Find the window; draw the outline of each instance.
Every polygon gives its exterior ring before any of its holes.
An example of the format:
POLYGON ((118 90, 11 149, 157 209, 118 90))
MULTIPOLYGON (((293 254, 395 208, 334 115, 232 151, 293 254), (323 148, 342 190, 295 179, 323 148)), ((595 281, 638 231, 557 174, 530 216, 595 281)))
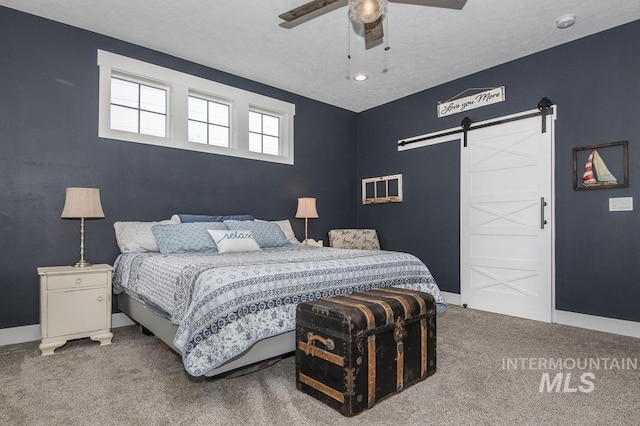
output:
POLYGON ((153 145, 288 164, 293 164, 294 157, 293 130, 295 105, 276 99, 108 52, 98 50, 98 64, 100 72, 99 109, 99 137, 153 145))
POLYGON ((111 128, 117 130, 164 137, 166 133, 166 90, 161 89, 119 78, 111 77, 111 128))
POLYGON ((254 111, 249 111, 249 150, 253 152, 258 152, 273 155, 278 155, 279 141, 279 119, 278 117, 254 111))
POLYGON ((209 100, 194 96, 189 96, 188 103, 188 141, 193 142, 228 147, 230 138, 229 119, 229 105, 209 100))

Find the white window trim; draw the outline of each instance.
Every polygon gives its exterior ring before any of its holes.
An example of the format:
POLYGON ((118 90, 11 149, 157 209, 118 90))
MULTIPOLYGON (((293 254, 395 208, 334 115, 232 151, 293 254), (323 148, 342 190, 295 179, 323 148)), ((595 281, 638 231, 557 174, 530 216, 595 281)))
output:
POLYGON ((97 61, 99 68, 99 123, 98 136, 104 138, 231 156, 294 165, 294 125, 295 105, 290 103, 201 78, 102 50, 98 50, 97 61), (167 137, 160 137, 110 129, 111 74, 125 75, 167 86, 168 93, 167 137), (230 129, 230 148, 188 142, 188 95, 194 92, 228 100, 231 106, 230 129), (250 108, 280 117, 280 155, 277 156, 249 151, 248 117, 250 108))

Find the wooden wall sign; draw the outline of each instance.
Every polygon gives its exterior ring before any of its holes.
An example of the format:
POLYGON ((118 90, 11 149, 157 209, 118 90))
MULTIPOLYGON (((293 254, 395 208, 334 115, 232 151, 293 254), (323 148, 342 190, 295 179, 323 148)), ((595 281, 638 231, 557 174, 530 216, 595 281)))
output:
POLYGON ((504 101, 505 99, 505 89, 504 85, 499 87, 483 91, 474 95, 459 98, 457 97, 471 90, 484 90, 482 89, 467 89, 448 101, 439 102, 437 106, 437 110, 439 118, 477 108, 504 101))

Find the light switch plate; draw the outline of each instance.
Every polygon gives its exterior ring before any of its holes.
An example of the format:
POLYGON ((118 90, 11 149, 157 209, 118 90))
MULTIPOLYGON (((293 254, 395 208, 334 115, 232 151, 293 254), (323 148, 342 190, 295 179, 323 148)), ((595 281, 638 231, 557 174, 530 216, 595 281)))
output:
POLYGON ((633 211, 633 197, 618 197, 616 198, 609 198, 609 211, 633 211))

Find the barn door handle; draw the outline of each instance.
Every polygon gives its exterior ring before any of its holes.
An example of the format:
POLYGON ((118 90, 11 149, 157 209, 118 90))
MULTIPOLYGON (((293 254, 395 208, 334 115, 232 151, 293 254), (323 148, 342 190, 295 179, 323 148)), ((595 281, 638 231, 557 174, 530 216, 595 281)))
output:
POLYGON ((541 213, 540 215, 541 219, 540 225, 541 229, 545 229, 544 228, 547 223, 547 222, 545 219, 545 212, 544 207, 547 206, 547 202, 545 201, 544 197, 541 197, 540 209, 541 213))

